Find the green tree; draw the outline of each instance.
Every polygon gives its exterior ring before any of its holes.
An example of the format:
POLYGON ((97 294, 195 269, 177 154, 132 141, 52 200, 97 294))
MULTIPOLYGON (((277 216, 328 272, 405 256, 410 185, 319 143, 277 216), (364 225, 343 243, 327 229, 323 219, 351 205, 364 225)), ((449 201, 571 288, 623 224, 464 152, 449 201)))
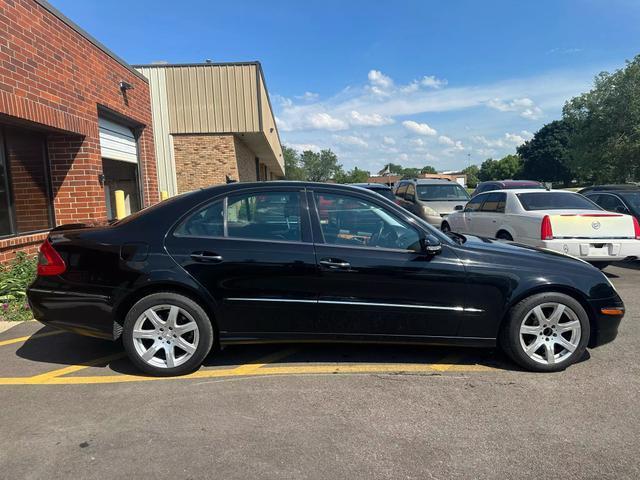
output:
POLYGON ((429 165, 427 165, 420 170, 420 173, 425 174, 437 174, 437 170, 433 167, 429 165))
POLYGON ((597 182, 616 182, 640 179, 640 54, 622 68, 612 73, 603 72, 596 76, 593 90, 574 98, 565 104, 563 111, 564 118, 575 130, 570 142, 570 166, 583 179, 587 179, 597 182))
POLYGON ((545 125, 536 133, 532 139, 519 146, 517 150, 523 162, 522 174, 523 178, 547 182, 561 182, 567 187, 574 177, 571 167, 569 146, 574 130, 570 122, 559 120, 545 125))
POLYGON ((476 188, 479 181, 478 177, 480 168, 476 165, 471 165, 462 170, 462 173, 466 174, 467 178, 467 186, 470 188, 476 188))
POLYGON ((405 178, 415 178, 419 176, 421 172, 420 173, 420 169, 411 167, 406 167, 408 168, 402 168, 401 172, 399 173, 405 178))
POLYGON ((352 183, 366 183, 370 176, 370 171, 362 170, 357 167, 353 167, 355 168, 347 172, 339 172, 335 177, 335 181, 338 183, 345 183, 343 184, 352 183))
POLYGON ((285 168, 285 180, 306 180, 306 176, 304 171, 301 166, 300 156, 297 151, 292 148, 283 145, 283 153, 285 168))
POLYGON ((342 167, 338 162, 338 158, 330 149, 326 149, 319 152, 314 152, 310 150, 303 151, 300 157, 300 164, 307 180, 317 182, 326 182, 333 179, 342 173, 342 167))
POLYGON ((484 161, 481 165, 478 174, 478 179, 481 181, 495 180, 512 179, 519 177, 522 169, 522 161, 518 155, 508 155, 499 160, 494 160, 490 158, 484 161))
POLYGON ((382 175, 388 172, 388 173, 392 174, 401 175, 403 172, 404 168, 400 165, 392 163, 388 163, 377 173, 380 175, 382 175))

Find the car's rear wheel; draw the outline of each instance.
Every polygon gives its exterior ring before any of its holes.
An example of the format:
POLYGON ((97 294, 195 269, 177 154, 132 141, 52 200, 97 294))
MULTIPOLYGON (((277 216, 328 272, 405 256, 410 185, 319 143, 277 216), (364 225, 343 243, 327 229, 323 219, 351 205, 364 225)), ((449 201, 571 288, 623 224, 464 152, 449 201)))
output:
POLYGON ((582 306, 576 299, 562 293, 541 293, 529 297, 521 301, 511 309, 501 332, 500 342, 503 349, 516 363, 528 370, 550 372, 564 369, 581 358, 584 354, 589 338, 590 327, 588 315, 582 306))
POLYGON ((133 305, 125 319, 122 339, 127 354, 136 367, 145 372, 157 376, 166 376, 181 375, 192 372, 198 368, 211 349, 214 336, 211 322, 206 312, 197 302, 186 296, 171 292, 161 292, 146 296, 133 305))

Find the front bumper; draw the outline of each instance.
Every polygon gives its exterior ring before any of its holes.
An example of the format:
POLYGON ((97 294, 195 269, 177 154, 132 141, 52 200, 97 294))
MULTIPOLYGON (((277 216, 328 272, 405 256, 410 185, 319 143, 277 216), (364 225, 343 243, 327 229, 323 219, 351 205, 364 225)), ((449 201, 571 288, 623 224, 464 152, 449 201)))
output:
POLYGON ((589 343, 589 347, 597 347, 613 341, 617 336, 619 326, 624 315, 625 308, 622 299, 617 295, 611 298, 594 300, 589 301, 592 312, 591 316, 593 323, 591 326, 591 334, 589 343), (610 310, 622 310, 623 313, 618 315, 606 314, 602 312, 610 310))
POLYGON ((620 261, 630 257, 640 257, 640 240, 630 239, 559 239, 555 240, 542 241, 536 246, 566 254, 588 261, 620 261))

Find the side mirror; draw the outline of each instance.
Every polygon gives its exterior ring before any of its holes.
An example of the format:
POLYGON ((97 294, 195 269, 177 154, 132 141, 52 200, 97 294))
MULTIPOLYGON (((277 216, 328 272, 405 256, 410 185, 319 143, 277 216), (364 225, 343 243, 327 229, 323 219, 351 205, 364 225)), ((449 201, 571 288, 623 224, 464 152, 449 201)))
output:
POLYGON ((454 208, 455 211, 462 211, 464 208, 464 206, 462 205, 456 205, 454 208))
POLYGON ((423 253, 426 253, 428 255, 436 255, 440 253, 442 249, 441 243, 438 239, 431 235, 428 235, 420 239, 420 243, 423 253))

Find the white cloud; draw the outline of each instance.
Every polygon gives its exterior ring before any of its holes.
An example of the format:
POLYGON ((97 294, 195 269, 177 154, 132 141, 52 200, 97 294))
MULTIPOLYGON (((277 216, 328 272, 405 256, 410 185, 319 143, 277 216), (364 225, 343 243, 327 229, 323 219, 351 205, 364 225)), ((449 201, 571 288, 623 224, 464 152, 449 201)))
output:
POLYGON ((447 85, 448 81, 445 79, 440 79, 432 75, 428 76, 424 76, 420 81, 420 84, 425 87, 437 89, 441 88, 447 85))
POLYGON ((302 95, 296 96, 296 98, 301 100, 308 101, 314 101, 318 99, 320 94, 307 91, 302 95))
POLYGON ((511 146, 519 146, 529 139, 533 137, 533 133, 523 130, 519 134, 506 132, 502 138, 492 139, 488 139, 484 136, 474 136, 473 139, 475 142, 491 148, 503 148, 511 146))
POLYGON ((452 139, 446 136, 442 135, 438 138, 439 143, 446 145, 453 146, 455 143, 452 139))
POLYGON ((392 124, 395 122, 392 118, 380 115, 376 113, 366 114, 361 113, 354 110, 350 112, 350 122, 352 125, 367 126, 379 126, 392 124))
POLYGON ((312 127, 316 129, 335 131, 338 130, 343 130, 348 128, 348 124, 344 121, 340 119, 336 118, 325 112, 310 114, 307 118, 308 124, 312 127))
POLYGON ((383 143, 386 145, 395 145, 396 143, 395 139, 391 137, 390 137, 387 136, 383 137, 383 143))
POLYGON ((516 98, 509 101, 504 101, 498 98, 493 98, 487 101, 486 105, 499 111, 506 112, 518 112, 521 117, 533 120, 539 119, 543 112, 541 108, 535 105, 534 101, 526 97, 521 98, 516 98))
POLYGON ((406 153, 402 153, 397 157, 398 161, 402 162, 406 162, 409 158, 409 157, 406 153))
POLYGON ((410 120, 402 122, 402 124, 404 127, 413 132, 420 135, 431 136, 435 136, 437 133, 437 131, 425 123, 420 123, 410 120))
POLYGON ((417 139, 413 139, 409 142, 412 146, 417 147, 423 147, 425 144, 424 140, 423 140, 420 138, 415 138, 417 139))
POLYGON ((378 70, 373 69, 369 71, 368 76, 369 81, 372 85, 380 87, 384 89, 387 89, 393 86, 393 80, 388 76, 384 74, 378 70))
POLYGON ((333 137, 338 143, 366 148, 368 147, 368 143, 362 139, 356 136, 350 135, 344 136, 334 135, 333 137))
POLYGON ((305 144, 289 143, 285 145, 287 146, 294 149, 300 152, 304 151, 309 150, 316 152, 318 152, 322 149, 317 145, 313 144, 305 144))

